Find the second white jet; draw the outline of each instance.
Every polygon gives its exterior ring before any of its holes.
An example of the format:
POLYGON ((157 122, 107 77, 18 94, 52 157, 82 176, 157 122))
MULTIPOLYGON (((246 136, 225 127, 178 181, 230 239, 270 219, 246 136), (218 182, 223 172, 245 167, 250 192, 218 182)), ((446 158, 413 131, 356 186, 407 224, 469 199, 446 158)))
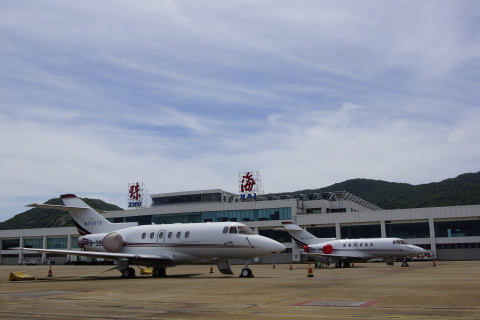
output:
POLYGON ((422 248, 414 245, 410 245, 400 238, 351 239, 318 238, 291 222, 282 222, 285 229, 276 229, 286 231, 292 236, 298 246, 304 250, 305 254, 314 255, 322 257, 324 261, 335 263, 335 267, 350 267, 351 262, 361 262, 372 259, 379 258, 394 258, 403 258, 409 256, 414 256, 427 251, 422 248))

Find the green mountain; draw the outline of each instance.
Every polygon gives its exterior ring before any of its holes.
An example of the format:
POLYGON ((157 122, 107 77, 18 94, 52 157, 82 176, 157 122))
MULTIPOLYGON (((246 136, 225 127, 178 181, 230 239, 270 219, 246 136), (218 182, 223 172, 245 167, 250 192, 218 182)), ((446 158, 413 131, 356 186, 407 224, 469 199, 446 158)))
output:
POLYGON ((480 204, 480 172, 462 174, 455 178, 447 179, 440 182, 417 185, 413 185, 405 183, 398 183, 367 179, 352 179, 326 187, 317 189, 310 189, 287 193, 282 193, 282 195, 293 194, 300 194, 317 193, 335 191, 346 191, 384 209, 394 209, 436 207, 448 206, 471 205, 480 204))
MULTIPOLYGON (((480 172, 462 174, 457 177, 434 183, 415 185, 404 183, 398 183, 367 179, 352 179, 323 188, 302 190, 294 192, 278 194, 270 194, 266 196, 317 193, 335 191, 346 191, 384 209, 398 209, 469 205, 480 204, 480 172)), ((34 208, 19 214, 0 224, 0 230, 35 228, 61 227, 74 226, 73 222, 66 211, 34 208)), ((109 211, 124 210, 119 207, 105 202, 101 200, 84 198, 83 200, 94 209, 109 211)), ((46 204, 63 205, 61 198, 55 198, 46 202, 46 204)))
MULTIPOLYGON (((10 219, 0 223, 0 230, 22 229, 37 228, 64 227, 69 227, 74 226, 73 221, 67 212, 62 210, 57 210, 37 208, 32 208, 32 209, 16 215, 10 219)), ((82 198, 83 201, 93 208, 98 210, 109 211, 124 210, 116 205, 105 203, 104 201, 97 199, 82 198)), ((63 202, 60 197, 48 200, 45 204, 58 205, 63 205, 63 202)))

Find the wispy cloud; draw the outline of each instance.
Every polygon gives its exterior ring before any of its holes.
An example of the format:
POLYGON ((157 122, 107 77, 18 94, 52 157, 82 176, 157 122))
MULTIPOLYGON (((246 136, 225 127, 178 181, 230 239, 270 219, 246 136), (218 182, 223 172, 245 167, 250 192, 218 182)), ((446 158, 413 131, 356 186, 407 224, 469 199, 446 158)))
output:
POLYGON ((411 183, 425 183, 479 170, 480 67, 479 4, 469 1, 391 1, 343 2, 307 1, 300 4, 283 1, 194 2, 174 1, 88 1, 72 3, 52 0, 25 4, 21 1, 5 3, 0 14, 0 96, 0 221, 22 211, 25 203, 44 200, 65 192, 103 198, 121 206, 126 205, 126 183, 144 180, 152 193, 214 188, 237 191, 237 172, 260 169, 266 193, 322 187, 347 179, 361 177, 411 183))

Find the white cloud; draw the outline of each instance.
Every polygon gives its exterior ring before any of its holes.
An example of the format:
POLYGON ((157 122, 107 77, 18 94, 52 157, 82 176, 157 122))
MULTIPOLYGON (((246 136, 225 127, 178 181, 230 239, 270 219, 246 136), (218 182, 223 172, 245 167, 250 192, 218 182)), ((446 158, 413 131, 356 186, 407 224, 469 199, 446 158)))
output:
POLYGON ((0 177, 0 221, 24 209, 20 205, 49 198, 67 192, 106 199, 123 206, 128 182, 145 181, 151 193, 217 188, 236 192, 238 171, 260 170, 266 193, 322 187, 348 179, 360 177, 412 183, 437 181, 466 172, 478 171, 479 143, 478 121, 480 117, 478 85, 480 42, 478 35, 478 3, 465 1, 444 1, 339 2, 309 1, 299 4, 266 1, 216 2, 149 1, 81 2, 46 1, 26 5, 19 1, 6 3, 0 15, 0 63, 4 66, 0 74, 0 177))

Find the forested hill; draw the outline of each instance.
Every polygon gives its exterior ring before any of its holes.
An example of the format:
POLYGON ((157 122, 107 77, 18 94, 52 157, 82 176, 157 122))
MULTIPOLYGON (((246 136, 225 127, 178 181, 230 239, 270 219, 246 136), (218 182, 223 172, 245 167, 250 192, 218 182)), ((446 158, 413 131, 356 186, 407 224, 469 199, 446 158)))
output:
POLYGON ((415 208, 466 205, 473 205, 480 204, 480 172, 462 174, 457 177, 434 183, 415 185, 367 179, 352 179, 326 187, 317 189, 305 190, 281 194, 303 194, 336 191, 346 191, 378 206, 384 209, 392 209, 415 208))
MULTIPOLYGON (((66 227, 74 226, 73 221, 67 212, 62 210, 57 210, 37 208, 33 208, 17 215, 10 219, 0 223, 0 230, 22 229, 35 228, 66 227)), ((104 201, 97 199, 82 198, 83 201, 93 208, 98 210, 109 211, 124 210, 116 205, 105 203, 104 201)), ((64 205, 60 197, 48 200, 45 204, 58 205, 64 205)))
MULTIPOLYGON (((439 182, 419 185, 415 185, 367 179, 352 179, 323 188, 297 191, 281 194, 303 194, 336 191, 346 191, 384 209, 394 209, 470 205, 480 204, 480 172, 462 174, 457 177, 439 182)), ((0 230, 32 228, 41 228, 74 226, 73 222, 66 211, 34 208, 19 214, 0 224, 0 230)), ((101 200, 84 198, 83 200, 94 209, 107 211, 124 210, 119 207, 105 202, 101 200)), ((46 204, 63 205, 61 198, 55 198, 46 202, 46 204)))

